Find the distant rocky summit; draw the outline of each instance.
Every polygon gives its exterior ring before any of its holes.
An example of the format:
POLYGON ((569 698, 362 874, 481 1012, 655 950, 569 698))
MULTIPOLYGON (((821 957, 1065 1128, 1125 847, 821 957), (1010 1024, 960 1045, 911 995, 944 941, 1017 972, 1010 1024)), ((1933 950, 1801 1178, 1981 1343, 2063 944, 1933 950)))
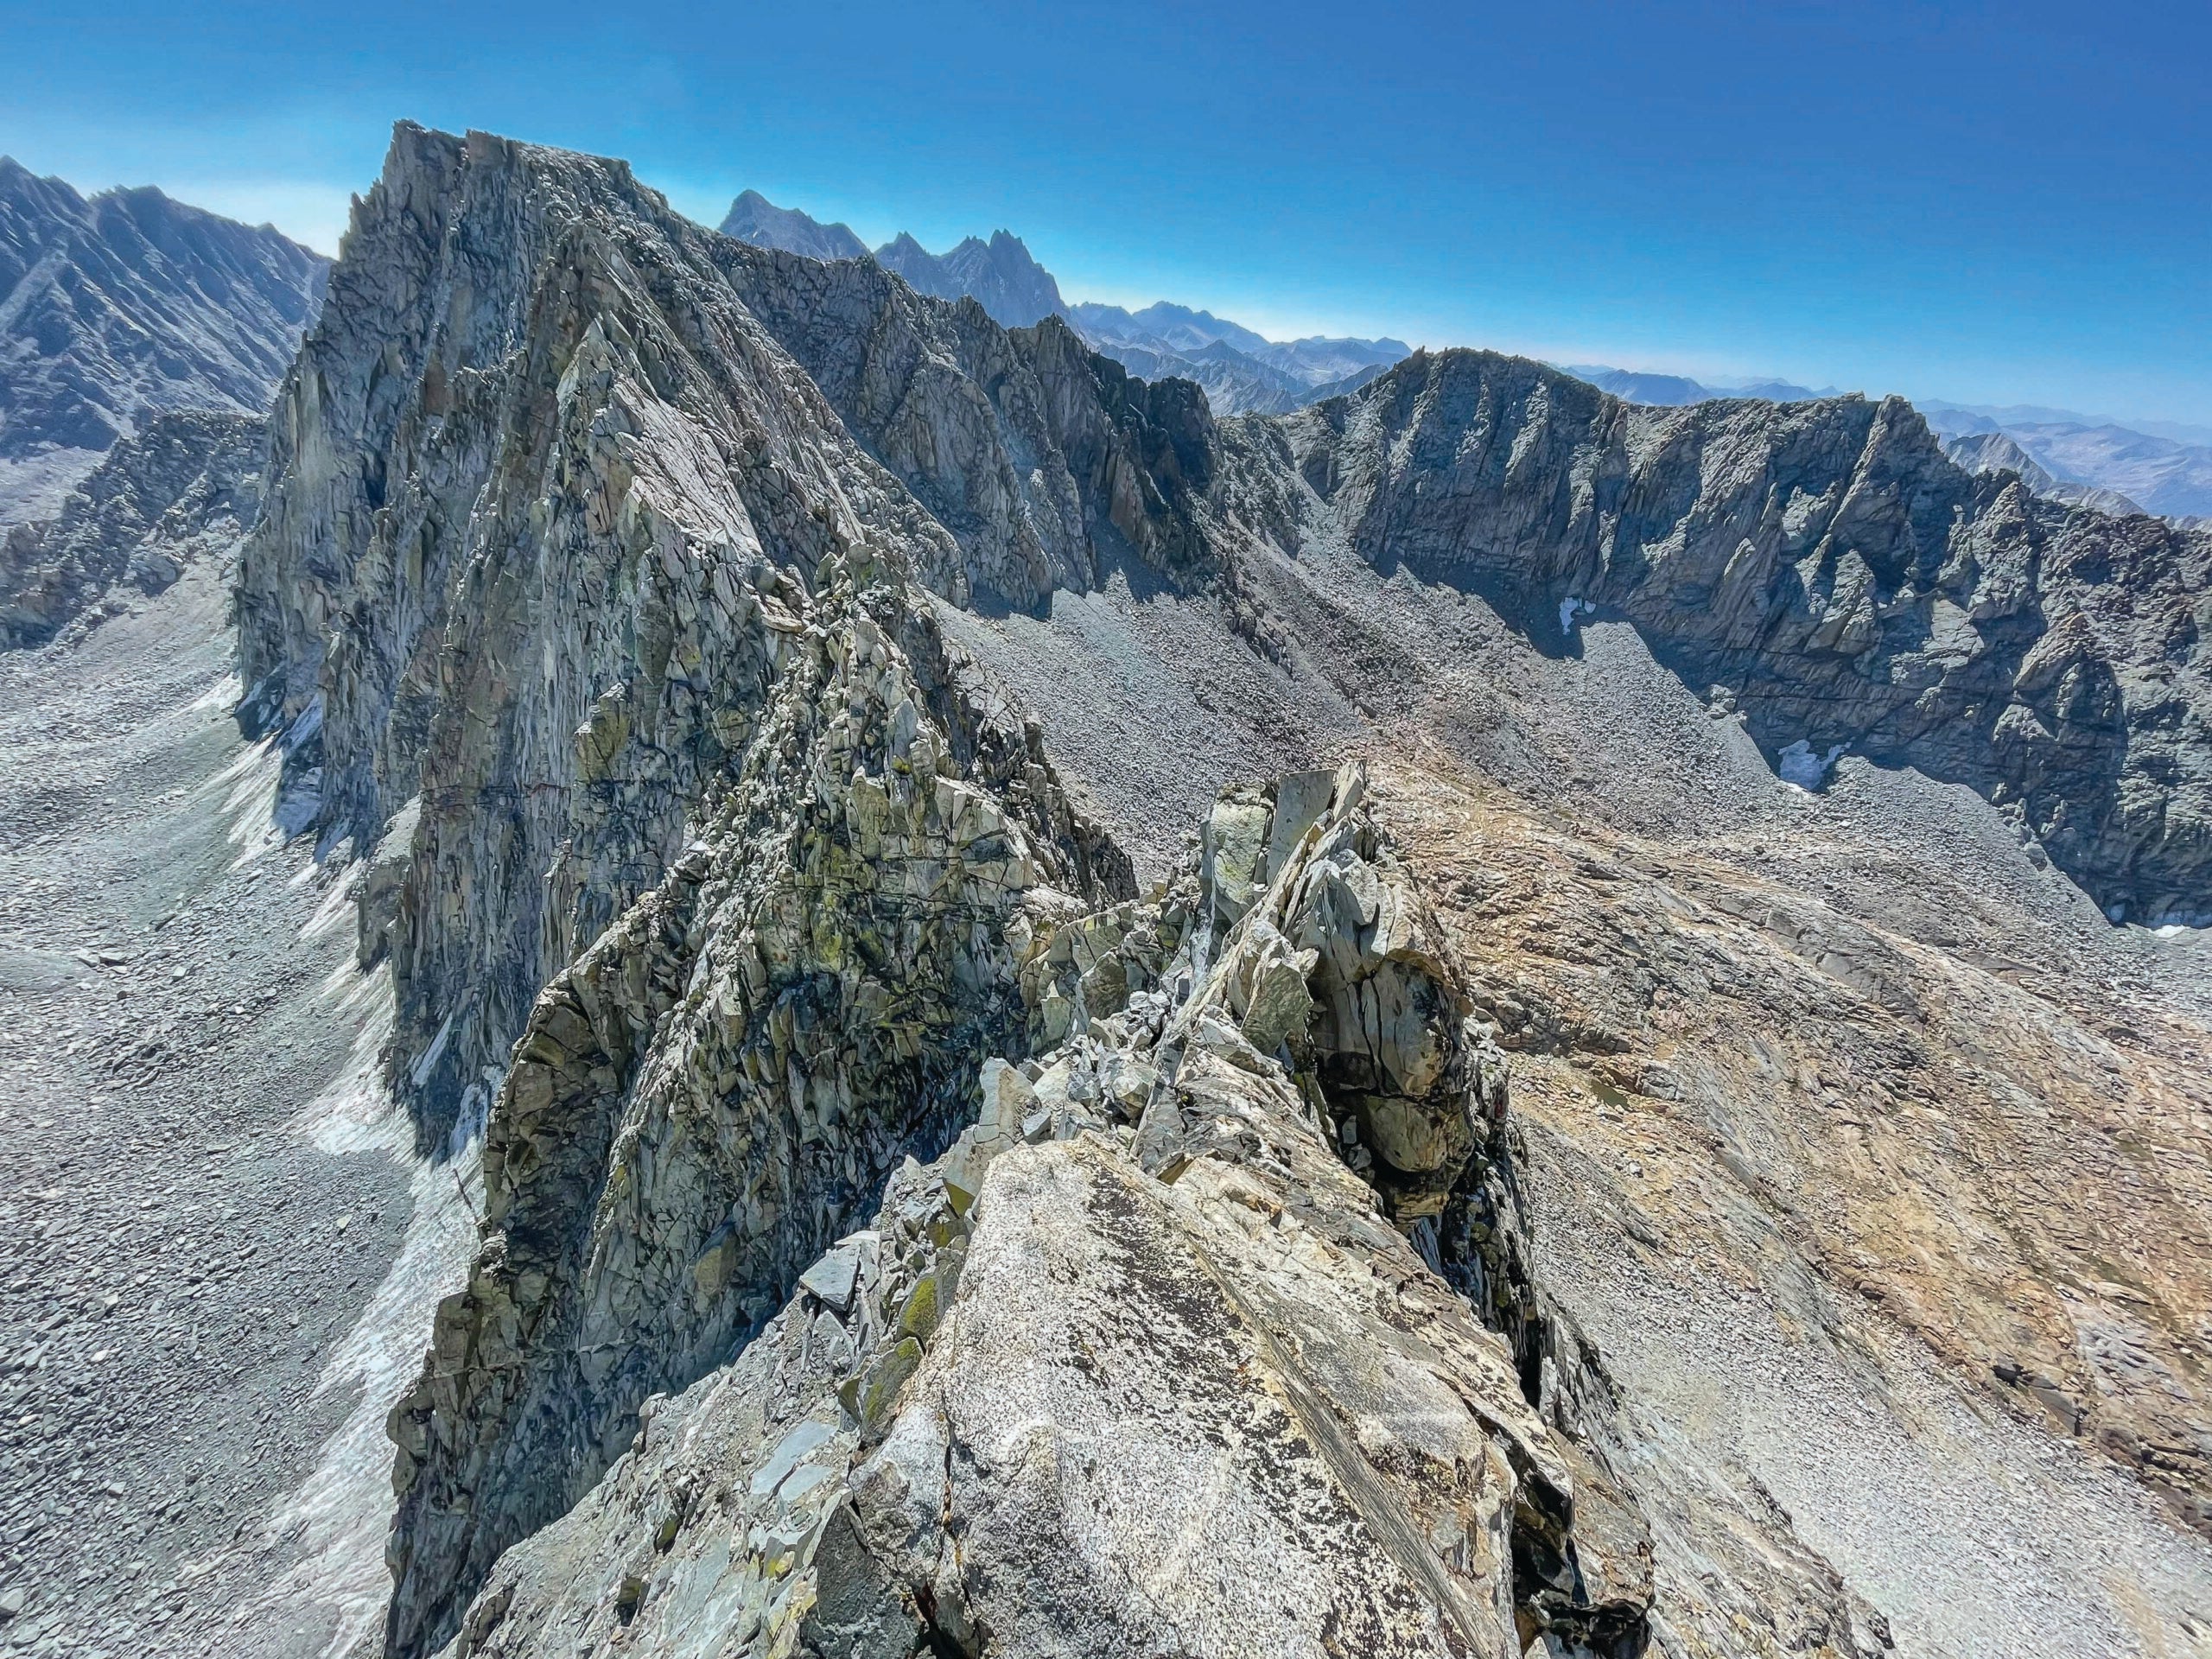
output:
POLYGON ((760 246, 776 248, 823 260, 866 257, 869 250, 843 222, 823 225, 799 210, 777 207, 754 190, 747 189, 736 197, 719 228, 721 234, 760 246))
POLYGON ((2056 410, 1982 410, 1939 404, 1928 411, 1931 426, 1955 443, 2000 435, 2043 474, 2058 491, 2083 500, 2126 501, 2133 508, 2183 521, 2212 513, 2212 446, 2139 430, 2110 421, 2056 410))
POLYGON ((85 198, 61 180, 41 177, 0 156, 0 524, 44 516, 110 446, 162 410, 200 407, 261 416, 320 302, 330 262, 266 226, 252 228, 172 200, 155 188, 118 189, 85 198))
POLYGON ((998 230, 986 241, 971 236, 943 255, 931 254, 905 232, 875 251, 877 261, 902 277, 918 292, 948 299, 973 296, 995 320, 1007 327, 1024 327, 1066 310, 1056 282, 1031 256, 1024 242, 1007 231, 998 230))
MULTIPOLYGON (((874 251, 874 257, 921 293, 948 299, 973 296, 994 320, 1008 327, 1025 327, 1055 314, 1066 319, 1087 343, 1145 379, 1184 378, 1200 385, 1214 414, 1281 413, 1355 388, 1410 353, 1404 341, 1316 336, 1281 343, 1205 311, 1160 302, 1133 313, 1119 305, 1065 302, 1055 278, 1035 260, 1021 240, 1001 229, 987 242, 970 236, 944 255, 931 254, 906 232, 874 251)), ((819 258, 858 258, 867 251, 844 225, 824 226, 799 210, 777 207, 750 189, 734 200, 721 232, 751 244, 819 258)))

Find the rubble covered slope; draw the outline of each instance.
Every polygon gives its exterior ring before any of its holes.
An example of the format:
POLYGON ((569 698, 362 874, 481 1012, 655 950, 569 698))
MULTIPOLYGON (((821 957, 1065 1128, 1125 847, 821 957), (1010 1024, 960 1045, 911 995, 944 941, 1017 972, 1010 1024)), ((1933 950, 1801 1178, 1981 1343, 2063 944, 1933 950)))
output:
POLYGON ((2155 1079, 2202 1049, 2208 1008, 2190 950, 2101 913, 2188 919, 2208 903, 2201 620, 2212 538, 2053 504, 1953 467, 1908 407, 1857 400, 1637 410, 1537 365, 1472 352, 1419 355, 1314 410, 1217 423, 1190 385, 1134 380, 1052 319, 1012 332, 880 269, 753 248, 689 226, 618 163, 402 126, 271 418, 269 481, 235 590, 245 722, 275 734, 326 855, 359 859, 358 959, 391 963, 395 1018, 383 1065, 429 1154, 483 1134, 486 1211, 467 1287, 441 1306, 419 1377, 397 1404, 388 1652, 1699 1654, 2010 1650, 2033 1624, 2117 1651, 2168 1652, 2199 1618, 2208 1411, 2194 1297, 2207 1198, 2190 1085, 2155 1079), (1796 1357, 1777 1370, 1683 1351, 1711 1296, 1796 1357), (2098 1224, 2039 1242, 2057 1202, 2017 1175, 2056 1162, 2098 1224), (1796 1411, 1840 1448, 1821 1466, 1768 1427, 1796 1411), (1636 751, 1638 775, 1584 779, 1580 747, 1636 751), (1953 1595, 1927 1588, 1990 1549, 2002 1565, 1953 1595), (2049 1542, 2101 1533, 2100 1565, 2049 1542))

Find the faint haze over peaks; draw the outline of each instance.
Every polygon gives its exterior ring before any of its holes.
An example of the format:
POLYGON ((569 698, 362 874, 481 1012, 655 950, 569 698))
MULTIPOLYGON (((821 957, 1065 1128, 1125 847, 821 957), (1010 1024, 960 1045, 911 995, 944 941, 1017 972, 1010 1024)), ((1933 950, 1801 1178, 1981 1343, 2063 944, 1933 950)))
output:
POLYGON ((326 0, 273 14, 237 6, 186 16, 141 3, 110 8, 99 52, 86 51, 82 19, 15 3, 3 11, 11 72, 0 99, 0 149, 84 189, 142 181, 331 252, 351 195, 372 181, 395 117, 625 157, 683 212, 709 225, 748 187, 881 246, 903 230, 940 253, 1001 227, 1021 239, 1070 297, 1138 310, 1161 298, 1233 319, 1275 341, 1317 334, 1473 345, 1715 382, 1770 378, 1975 403, 2105 411, 2138 429, 2212 426, 2212 203, 2211 14, 2202 8, 2024 4, 1505 9, 1396 5, 1348 19, 1333 7, 914 10, 858 3, 830 30, 814 18, 763 10, 711 16, 645 3, 616 32, 582 8, 396 4, 388 26, 365 35, 326 0))

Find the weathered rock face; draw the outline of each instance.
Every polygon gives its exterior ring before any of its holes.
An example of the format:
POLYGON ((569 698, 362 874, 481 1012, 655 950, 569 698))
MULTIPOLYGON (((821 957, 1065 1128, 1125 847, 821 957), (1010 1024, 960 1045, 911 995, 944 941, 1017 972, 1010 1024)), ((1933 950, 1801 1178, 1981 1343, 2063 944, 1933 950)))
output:
POLYGON ((190 563, 231 554, 257 518, 266 429, 259 418, 210 410, 157 415, 139 435, 119 442, 51 521, 15 526, 0 543, 0 647, 41 645, 79 618, 96 623, 105 596, 124 585, 148 595, 167 588, 190 563))
MULTIPOLYGON (((739 762, 779 674, 780 640, 800 635, 823 559, 841 556, 858 583, 912 577, 955 598, 1006 594, 1027 602, 1098 569, 1098 539, 1179 569, 1194 540, 1174 519, 1179 443, 1202 458, 1205 430, 1156 424, 1189 410, 1091 366, 1064 332, 1008 337, 976 312, 925 303, 873 267, 824 267, 734 244, 690 226, 616 164, 401 128, 384 177, 360 208, 327 307, 278 404, 269 515, 247 551, 239 586, 241 662, 255 721, 320 725, 299 766, 322 765, 322 832, 366 850, 405 801, 420 799, 407 875, 370 931, 391 941, 399 1006, 395 1075, 435 1136, 503 1064, 539 987, 661 878, 715 781, 739 762), (830 402, 779 341, 779 332, 822 360, 830 402)), ((925 649, 925 696, 948 698, 958 664, 925 649)))
MULTIPOLYGON (((1397 799, 1389 814, 1427 878, 1455 898, 1443 906, 1452 954, 1516 1062, 1522 1120, 1575 1128, 1591 1150, 1635 1164, 1630 1194, 1643 1240, 1690 1259, 1754 1258, 1770 1249, 1777 1216, 1830 1277, 1842 1308, 1878 1309, 1948 1360, 1992 1401, 2103 1449, 2190 1526, 2212 1531, 2212 1402, 2196 1357, 2212 1276, 2202 1194, 2212 1188, 2202 1031, 2139 983, 2123 1005, 2083 995, 2055 940, 2024 933, 1997 952, 1948 954, 1747 874, 1724 853, 1695 855, 1657 873, 1648 844, 1547 830, 1509 805, 1437 812, 1438 785, 1425 799, 1397 799)), ((1853 1320, 1832 1308, 1820 1322, 1847 1330, 1853 1320)))
MULTIPOLYGON (((315 309, 330 262, 267 227, 253 228, 173 201, 153 188, 108 191, 87 200, 59 179, 41 178, 0 156, 0 462, 20 462, 49 451, 94 456, 162 410, 205 407, 261 415, 315 309)), ((0 499, 0 525, 11 518, 0 499)))
POLYGON ((393 1417, 402 1451, 391 1645, 403 1653, 443 1632, 458 1602, 506 1545, 569 1508, 627 1441, 637 1408, 650 1394, 690 1382, 762 1320, 814 1253, 867 1211, 899 1156, 940 1147, 963 1120, 980 1061, 1023 1044, 1014 938, 1068 905, 1109 896, 1128 874, 1074 823, 1040 754, 973 714, 941 724, 906 654, 834 584, 797 637, 735 776, 675 869, 539 996, 493 1107, 486 1148, 486 1246, 467 1291, 442 1309, 429 1372, 393 1417))
POLYGON ((984 1067, 982 1116, 937 1163, 894 1175, 876 1217, 800 1276, 798 1294, 732 1362, 674 1401, 656 1402, 599 1491, 566 1518, 507 1554, 461 1618, 456 1653, 548 1654, 618 1628, 635 1649, 672 1652, 700 1633, 729 1653, 1381 1654, 1640 1652, 1651 1590, 1649 1548, 1633 1501, 1605 1473, 1601 1453, 1523 1399, 1512 1357, 1386 1217, 1376 1193, 1338 1154, 1348 1139, 1325 1077, 1341 1054, 1333 953, 1370 963, 1370 979, 1427 986, 1427 1018, 1399 1027, 1412 1048, 1464 1057, 1465 1088, 1433 1090, 1423 1109, 1460 1126, 1447 1182, 1480 1164, 1503 1088, 1454 994, 1398 944, 1432 925, 1362 810, 1357 772, 1243 797, 1281 824, 1275 874, 1256 892, 1192 868, 1153 899, 1025 929, 1023 981, 1033 1015, 1056 995, 1091 1009, 1082 1031, 1033 1062, 984 1067), (1287 1020, 1281 922, 1317 924, 1303 1010, 1287 1020), (1334 908, 1345 892, 1370 895, 1371 907, 1334 908))
POLYGON ((1478 592, 1522 621, 1532 641, 1570 651, 1581 606, 1630 620, 1688 684, 1728 689, 1770 758, 1796 748, 1816 784, 1823 760, 1845 750, 1972 785, 2038 836, 2052 858, 2110 910, 2141 919, 2195 916, 2212 905, 2212 781, 2204 712, 2212 703, 2199 638, 2211 622, 2212 536, 2037 499, 2015 479, 1970 477, 1948 461, 1922 419, 1902 400, 1704 404, 1678 410, 1629 405, 1529 361, 1455 351, 1412 358, 1357 394, 1272 423, 1240 425, 1219 499, 1226 523, 1285 550, 1341 539, 1372 564, 1478 592))

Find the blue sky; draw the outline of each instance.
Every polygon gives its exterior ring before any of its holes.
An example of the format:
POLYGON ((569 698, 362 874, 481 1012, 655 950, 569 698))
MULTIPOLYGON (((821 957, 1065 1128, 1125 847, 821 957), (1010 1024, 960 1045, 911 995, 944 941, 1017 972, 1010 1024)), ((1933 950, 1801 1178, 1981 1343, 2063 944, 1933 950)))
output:
POLYGON ((333 247, 349 194, 373 179, 394 118, 477 128, 626 157, 681 208, 711 223, 741 187, 852 224, 873 242, 906 227, 933 247, 1003 225, 1022 235, 1072 298, 1201 304, 1274 334, 1360 332, 1719 377, 1753 373, 1962 401, 2050 403, 2138 418, 2212 421, 2212 5, 2188 3, 1491 5, 728 5, 710 9, 429 4, 37 5, 0 0, 0 150, 86 188, 141 181, 333 247))

